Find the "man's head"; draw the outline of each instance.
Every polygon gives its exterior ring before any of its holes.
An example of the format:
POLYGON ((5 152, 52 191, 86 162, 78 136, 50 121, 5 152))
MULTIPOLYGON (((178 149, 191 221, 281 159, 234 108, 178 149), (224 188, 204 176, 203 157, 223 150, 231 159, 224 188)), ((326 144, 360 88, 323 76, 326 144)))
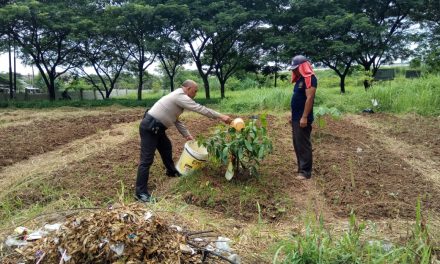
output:
POLYGON ((183 90, 185 94, 189 96, 191 98, 195 98, 196 95, 198 90, 198 86, 196 82, 192 80, 187 80, 183 82, 182 87, 183 90))
POLYGON ((309 60, 304 56, 302 55, 296 55, 296 56, 292 58, 291 65, 289 66, 289 70, 294 71, 296 74, 298 71, 298 67, 303 63, 309 60))

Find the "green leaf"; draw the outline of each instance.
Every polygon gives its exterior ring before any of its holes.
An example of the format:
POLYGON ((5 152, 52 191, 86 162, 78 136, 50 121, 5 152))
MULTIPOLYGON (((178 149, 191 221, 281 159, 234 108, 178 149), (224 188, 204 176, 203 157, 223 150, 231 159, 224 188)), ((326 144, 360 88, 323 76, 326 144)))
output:
POLYGON ((245 145, 248 150, 248 151, 252 152, 253 149, 250 142, 248 141, 244 141, 245 143, 245 145))

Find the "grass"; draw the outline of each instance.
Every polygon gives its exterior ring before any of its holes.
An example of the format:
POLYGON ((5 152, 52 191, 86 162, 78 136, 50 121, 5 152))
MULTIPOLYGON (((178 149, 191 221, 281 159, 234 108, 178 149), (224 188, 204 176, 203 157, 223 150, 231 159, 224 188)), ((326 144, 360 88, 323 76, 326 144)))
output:
POLYGON ((309 216, 306 221, 306 228, 303 234, 295 235, 288 239, 281 241, 277 246, 274 254, 273 263, 287 263, 291 264, 300 263, 409 263, 430 263, 431 259, 432 247, 429 242, 428 229, 425 224, 421 214, 421 208, 420 203, 418 201, 416 221, 411 231, 411 237, 402 245, 392 243, 385 240, 378 240, 367 236, 366 232, 367 224, 358 222, 353 213, 350 217, 348 230, 337 236, 332 235, 329 229, 324 226, 324 222, 321 216, 317 221, 315 216, 309 216))
MULTIPOLYGON (((370 108, 376 111, 398 113, 416 113, 421 115, 434 116, 440 115, 440 75, 426 75, 422 78, 414 79, 406 79, 403 75, 403 70, 397 71, 396 79, 392 81, 375 82, 366 92, 362 83, 363 77, 362 73, 356 73, 346 78, 346 94, 340 94, 339 78, 329 70, 316 71, 318 79, 318 88, 315 100, 315 106, 323 106, 329 108, 336 107, 340 112, 351 113, 358 113, 365 109, 370 108), (378 100, 378 106, 372 106, 372 99, 378 100)), ((292 91, 292 85, 287 81, 280 81, 277 87, 268 87, 244 89, 226 90, 226 99, 220 100, 220 92, 214 81, 211 90, 211 99, 205 99, 202 84, 196 101, 225 113, 250 113, 269 110, 277 112, 289 110, 292 91)), ((12 107, 19 108, 50 108, 66 106, 77 107, 97 107, 115 105, 120 105, 128 107, 150 107, 164 94, 163 90, 155 93, 143 93, 143 101, 137 101, 135 95, 129 95, 125 98, 102 100, 65 101, 64 100, 52 101, 45 100, 41 101, 0 101, 0 108, 12 107)))

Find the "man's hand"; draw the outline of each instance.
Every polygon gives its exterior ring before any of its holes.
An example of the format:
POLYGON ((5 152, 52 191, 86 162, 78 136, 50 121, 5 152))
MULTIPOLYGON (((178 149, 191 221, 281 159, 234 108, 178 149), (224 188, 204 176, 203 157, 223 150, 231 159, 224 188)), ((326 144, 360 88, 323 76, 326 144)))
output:
POLYGON ((186 137, 186 138, 188 141, 193 140, 195 139, 190 135, 189 135, 187 136, 186 137))
POLYGON ((300 122, 300 127, 304 128, 305 127, 306 127, 308 122, 307 117, 301 117, 300 122))
POLYGON ((220 118, 224 123, 229 124, 232 122, 232 118, 226 115, 221 115, 220 118))

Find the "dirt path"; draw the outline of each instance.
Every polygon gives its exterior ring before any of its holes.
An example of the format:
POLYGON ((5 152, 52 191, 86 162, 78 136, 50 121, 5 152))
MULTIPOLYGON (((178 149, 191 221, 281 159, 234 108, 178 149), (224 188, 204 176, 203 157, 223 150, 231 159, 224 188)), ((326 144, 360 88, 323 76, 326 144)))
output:
POLYGON ((411 166, 413 170, 417 171, 430 180, 440 188, 440 163, 430 157, 431 150, 427 149, 424 145, 418 145, 410 144, 397 138, 391 137, 383 132, 383 123, 380 124, 366 117, 359 115, 351 115, 347 117, 352 123, 365 128, 370 132, 371 137, 379 141, 385 149, 395 154, 411 166))
POLYGON ((68 167, 69 163, 86 159, 90 156, 99 151, 110 150, 114 146, 127 141, 137 136, 137 131, 136 127, 139 121, 117 125, 112 129, 99 132, 91 136, 70 142, 62 148, 51 151, 40 155, 34 156, 27 160, 5 167, 0 174, 0 190, 9 190, 0 192, 0 200, 11 191, 18 187, 21 183, 43 178, 51 174, 53 171, 62 169, 64 167, 68 167))

